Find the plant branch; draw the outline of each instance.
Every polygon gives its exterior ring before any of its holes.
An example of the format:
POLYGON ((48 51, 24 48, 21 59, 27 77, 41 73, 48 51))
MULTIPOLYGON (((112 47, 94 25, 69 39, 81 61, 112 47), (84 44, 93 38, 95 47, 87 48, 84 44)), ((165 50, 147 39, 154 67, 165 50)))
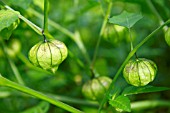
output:
POLYGON ((25 85, 25 84, 16 66, 13 61, 9 58, 7 51, 6 47, 7 49, 6 45, 5 45, 3 40, 1 38, 0 41, 2 45, 3 51, 8 61, 15 76, 15 77, 19 84, 25 85))
POLYGON ((48 0, 44 0, 44 32, 47 33, 48 33, 48 15, 49 5, 49 1, 48 0))
MULTIPOLYGON (((0 4, 4 6, 5 8, 14 12, 18 14, 18 17, 30 26, 34 31, 40 35, 44 35, 42 34, 43 30, 43 29, 39 27, 26 18, 16 11, 1 1, 0 0, 0 4)), ((50 34, 51 33, 46 32, 44 33, 48 38, 53 39, 55 38, 50 34)), ((42 18, 43 18, 43 17, 42 16, 42 18)))
POLYGON ((7 79, 0 75, 0 86, 4 86, 12 88, 28 94, 38 98, 46 101, 50 103, 66 110, 70 112, 77 113, 83 113, 83 112, 79 110, 64 103, 62 103, 62 102, 52 98, 46 95, 44 95, 44 94, 29 88, 25 86, 20 85, 7 79))
POLYGON ((93 58, 91 65, 92 66, 90 67, 93 71, 95 60, 96 62, 96 59, 98 51, 102 36, 104 32, 104 30, 108 21, 108 17, 109 18, 112 7, 112 2, 110 1, 108 5, 108 8, 105 16, 103 22, 100 32, 99 38, 98 38, 94 53, 93 58))
MULTIPOLYGON (((164 24, 164 21, 156 9, 151 1, 152 0, 146 0, 146 2, 150 8, 153 13, 155 14, 159 21, 160 26, 161 25, 164 24)), ((164 33, 168 28, 168 26, 164 26, 163 31, 164 29, 164 33)))
POLYGON ((65 102, 75 104, 88 106, 93 107, 97 107, 100 105, 95 101, 90 101, 81 99, 73 98, 65 96, 50 94, 46 94, 54 98, 55 99, 65 102))
POLYGON ((130 39, 130 44, 131 52, 133 49, 133 45, 131 32, 131 28, 128 28, 130 39))
POLYGON ((154 108, 159 106, 162 107, 160 106, 165 107, 170 107, 170 102, 169 101, 161 100, 143 100, 145 101, 132 102, 131 104, 131 108, 133 111, 138 110, 142 110, 154 108))
POLYGON ((105 95, 101 103, 99 108, 99 112, 100 112, 103 106, 106 102, 107 100, 107 96, 108 98, 109 94, 113 87, 118 77, 126 64, 129 60, 136 52, 142 45, 146 42, 154 35, 161 29, 166 25, 170 23, 170 19, 168 20, 164 23, 164 24, 160 26, 156 29, 150 34, 139 43, 128 55, 118 70, 116 74, 113 79, 112 83, 111 83, 109 88, 105 94, 105 95))

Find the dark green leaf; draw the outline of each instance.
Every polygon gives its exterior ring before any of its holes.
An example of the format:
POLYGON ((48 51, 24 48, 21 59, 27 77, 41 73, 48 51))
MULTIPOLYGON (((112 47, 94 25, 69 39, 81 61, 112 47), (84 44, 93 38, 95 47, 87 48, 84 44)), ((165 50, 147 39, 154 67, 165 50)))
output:
POLYGON ((143 93, 156 92, 161 91, 170 90, 170 88, 165 87, 161 87, 149 86, 135 87, 136 86, 130 86, 126 88, 125 89, 122 94, 125 95, 130 95, 143 93))
POLYGON ((115 99, 114 100, 110 100, 109 103, 110 105, 116 108, 116 110, 121 111, 119 112, 124 111, 130 112, 131 111, 130 102, 129 98, 125 96, 121 95, 122 96, 119 96, 115 99))
POLYGON ((141 19, 143 18, 141 17, 143 17, 141 13, 131 13, 124 11, 119 15, 115 16, 114 16, 109 19, 109 22, 115 24, 129 28, 131 28, 135 23, 141 19))

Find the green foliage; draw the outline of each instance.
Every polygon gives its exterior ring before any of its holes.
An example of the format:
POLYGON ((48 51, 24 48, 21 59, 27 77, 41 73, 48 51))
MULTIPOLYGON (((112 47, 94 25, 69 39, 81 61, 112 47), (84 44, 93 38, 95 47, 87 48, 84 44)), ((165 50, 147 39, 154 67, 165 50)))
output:
MULTIPOLYGON (((7 4, 17 6, 22 8, 27 9, 31 3, 33 1, 31 0, 17 0, 17 3, 16 0, 2 0, 7 4)), ((42 0, 42 2, 43 2, 43 1, 42 0)))
MULTIPOLYGON (((161 31, 164 26, 168 27, 168 21, 162 26, 159 24, 169 19, 170 13, 168 1, 151 1, 154 7, 152 9, 147 1, 139 0, 64 0, 49 0, 50 4, 48 29, 49 33, 46 32, 42 34, 44 11, 44 0, 0 0, 0 72, 2 75, 0 78, 0 102, 0 112, 7 113, 18 113, 25 112, 29 113, 34 112, 54 113, 81 112, 94 113, 98 112, 105 113, 129 112, 130 111, 134 113, 142 113, 146 112, 153 113, 161 111, 164 112, 169 112, 169 81, 170 77, 169 72, 170 64, 169 60, 170 56, 169 51, 169 46, 166 45, 163 37, 169 33, 162 33, 161 31), (29 58, 28 53, 31 47, 44 39, 43 34, 48 38, 54 38, 63 42, 68 47, 68 56, 65 61, 61 63, 55 74, 50 73, 43 69, 37 67, 31 64, 28 59, 29 58), (129 59, 133 56, 136 51, 137 55, 148 59, 152 59, 158 66, 158 70, 157 75, 153 82, 149 83, 150 85, 139 87, 129 86, 122 76, 122 70, 129 59), (106 92, 106 94, 102 94, 99 101, 90 101, 85 98, 82 93, 83 84, 94 79, 93 74, 95 77, 103 75, 112 78, 111 82, 111 87, 106 90, 99 90, 99 92, 106 92), (130 38, 127 27, 131 29, 131 33, 134 45, 134 50, 130 52, 130 38), (10 42, 13 42, 13 39, 17 39, 22 46, 20 50, 15 53, 18 47, 15 43, 14 46, 10 46, 10 42), (95 47, 101 34, 103 39, 100 40, 97 53, 95 47), (96 56, 94 63, 91 67, 92 59, 96 54, 96 56), (123 26, 121 30, 117 29, 117 25, 123 26), (43 101, 41 104, 40 100, 48 101, 48 103, 43 101), (108 22, 111 27, 107 28, 108 22), (8 5, 3 5, 2 1, 7 4, 8 5), (10 57, 9 50, 10 52, 13 57, 10 57), (158 19, 161 15, 162 20, 158 19), (4 25, 5 21, 9 24, 4 25), (105 103, 109 101, 109 105, 105 103), (20 18, 20 23, 17 22, 20 18), (109 14, 111 18, 108 19, 109 14), (105 32, 100 34, 101 31, 105 32), (156 8, 156 14, 154 8, 156 8), (14 9, 16 11, 10 11, 14 9), (15 27, 15 22, 17 23, 15 27), (32 98, 33 96, 37 98, 32 98), (61 101, 65 104, 59 102, 61 101)), ((45 60, 45 56, 50 54, 49 49, 47 49, 48 53, 46 52, 40 55, 42 61, 48 61, 47 64, 43 64, 43 66, 48 67, 51 59, 45 60)))
POLYGON ((164 87, 157 87, 148 85, 146 86, 138 87, 132 86, 126 87, 122 93, 122 95, 126 95, 124 96, 129 95, 138 94, 145 93, 156 92, 161 91, 170 90, 170 88, 164 87))
POLYGON ((120 112, 125 111, 130 112, 131 111, 130 102, 129 98, 125 96, 121 95, 119 96, 115 99, 111 99, 109 102, 110 105, 116 108, 116 110, 120 112))
POLYGON ((109 20, 109 22, 115 24, 129 28, 130 28, 137 22, 144 17, 142 15, 141 13, 130 13, 126 11, 123 11, 122 13, 116 16, 111 17, 109 20))
POLYGON ((18 18, 19 18, 17 13, 19 12, 16 12, 8 10, 0 10, 0 31, 2 35, 2 39, 3 38, 8 40, 12 33, 12 32, 16 27, 18 23, 17 20, 18 22, 18 18))

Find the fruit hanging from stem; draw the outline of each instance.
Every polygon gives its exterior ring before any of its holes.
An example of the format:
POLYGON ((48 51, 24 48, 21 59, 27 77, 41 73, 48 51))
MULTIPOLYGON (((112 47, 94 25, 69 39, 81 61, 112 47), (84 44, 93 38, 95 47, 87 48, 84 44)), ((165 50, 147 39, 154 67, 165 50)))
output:
POLYGON ((152 61, 144 58, 138 58, 134 60, 131 60, 126 64, 124 69, 123 71, 123 75, 127 82, 132 85, 137 86, 144 86, 153 81, 155 77, 157 72, 157 68, 156 64, 152 61))
POLYGON ((64 43, 57 40, 46 40, 45 38, 45 40, 38 43, 31 48, 28 55, 30 61, 36 66, 46 70, 50 71, 54 73, 57 71, 59 64, 60 64, 66 59, 68 52, 67 48, 64 43))

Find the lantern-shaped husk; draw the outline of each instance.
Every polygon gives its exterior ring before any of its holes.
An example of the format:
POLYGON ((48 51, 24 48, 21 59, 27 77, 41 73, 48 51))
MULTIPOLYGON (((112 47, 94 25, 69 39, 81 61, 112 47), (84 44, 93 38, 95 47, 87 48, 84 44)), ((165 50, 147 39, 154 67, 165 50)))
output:
POLYGON ((44 41, 40 42, 33 46, 29 52, 29 60, 36 66, 41 68, 52 72, 55 73, 58 68, 59 64, 61 64, 62 61, 66 59, 68 53, 67 48, 64 43, 61 42, 56 40, 51 40, 47 41, 44 41))
POLYGON ((155 77, 157 72, 157 68, 156 64, 152 61, 144 58, 137 58, 139 59, 131 60, 126 64, 124 69, 123 71, 123 75, 127 82, 132 85, 137 86, 144 86, 153 81, 155 77))
POLYGON ((102 77, 93 78, 95 79, 90 80, 83 85, 82 92, 85 97, 92 100, 99 100, 103 98, 105 92, 106 92, 110 85, 112 81, 111 79, 105 76, 100 76, 102 77))

